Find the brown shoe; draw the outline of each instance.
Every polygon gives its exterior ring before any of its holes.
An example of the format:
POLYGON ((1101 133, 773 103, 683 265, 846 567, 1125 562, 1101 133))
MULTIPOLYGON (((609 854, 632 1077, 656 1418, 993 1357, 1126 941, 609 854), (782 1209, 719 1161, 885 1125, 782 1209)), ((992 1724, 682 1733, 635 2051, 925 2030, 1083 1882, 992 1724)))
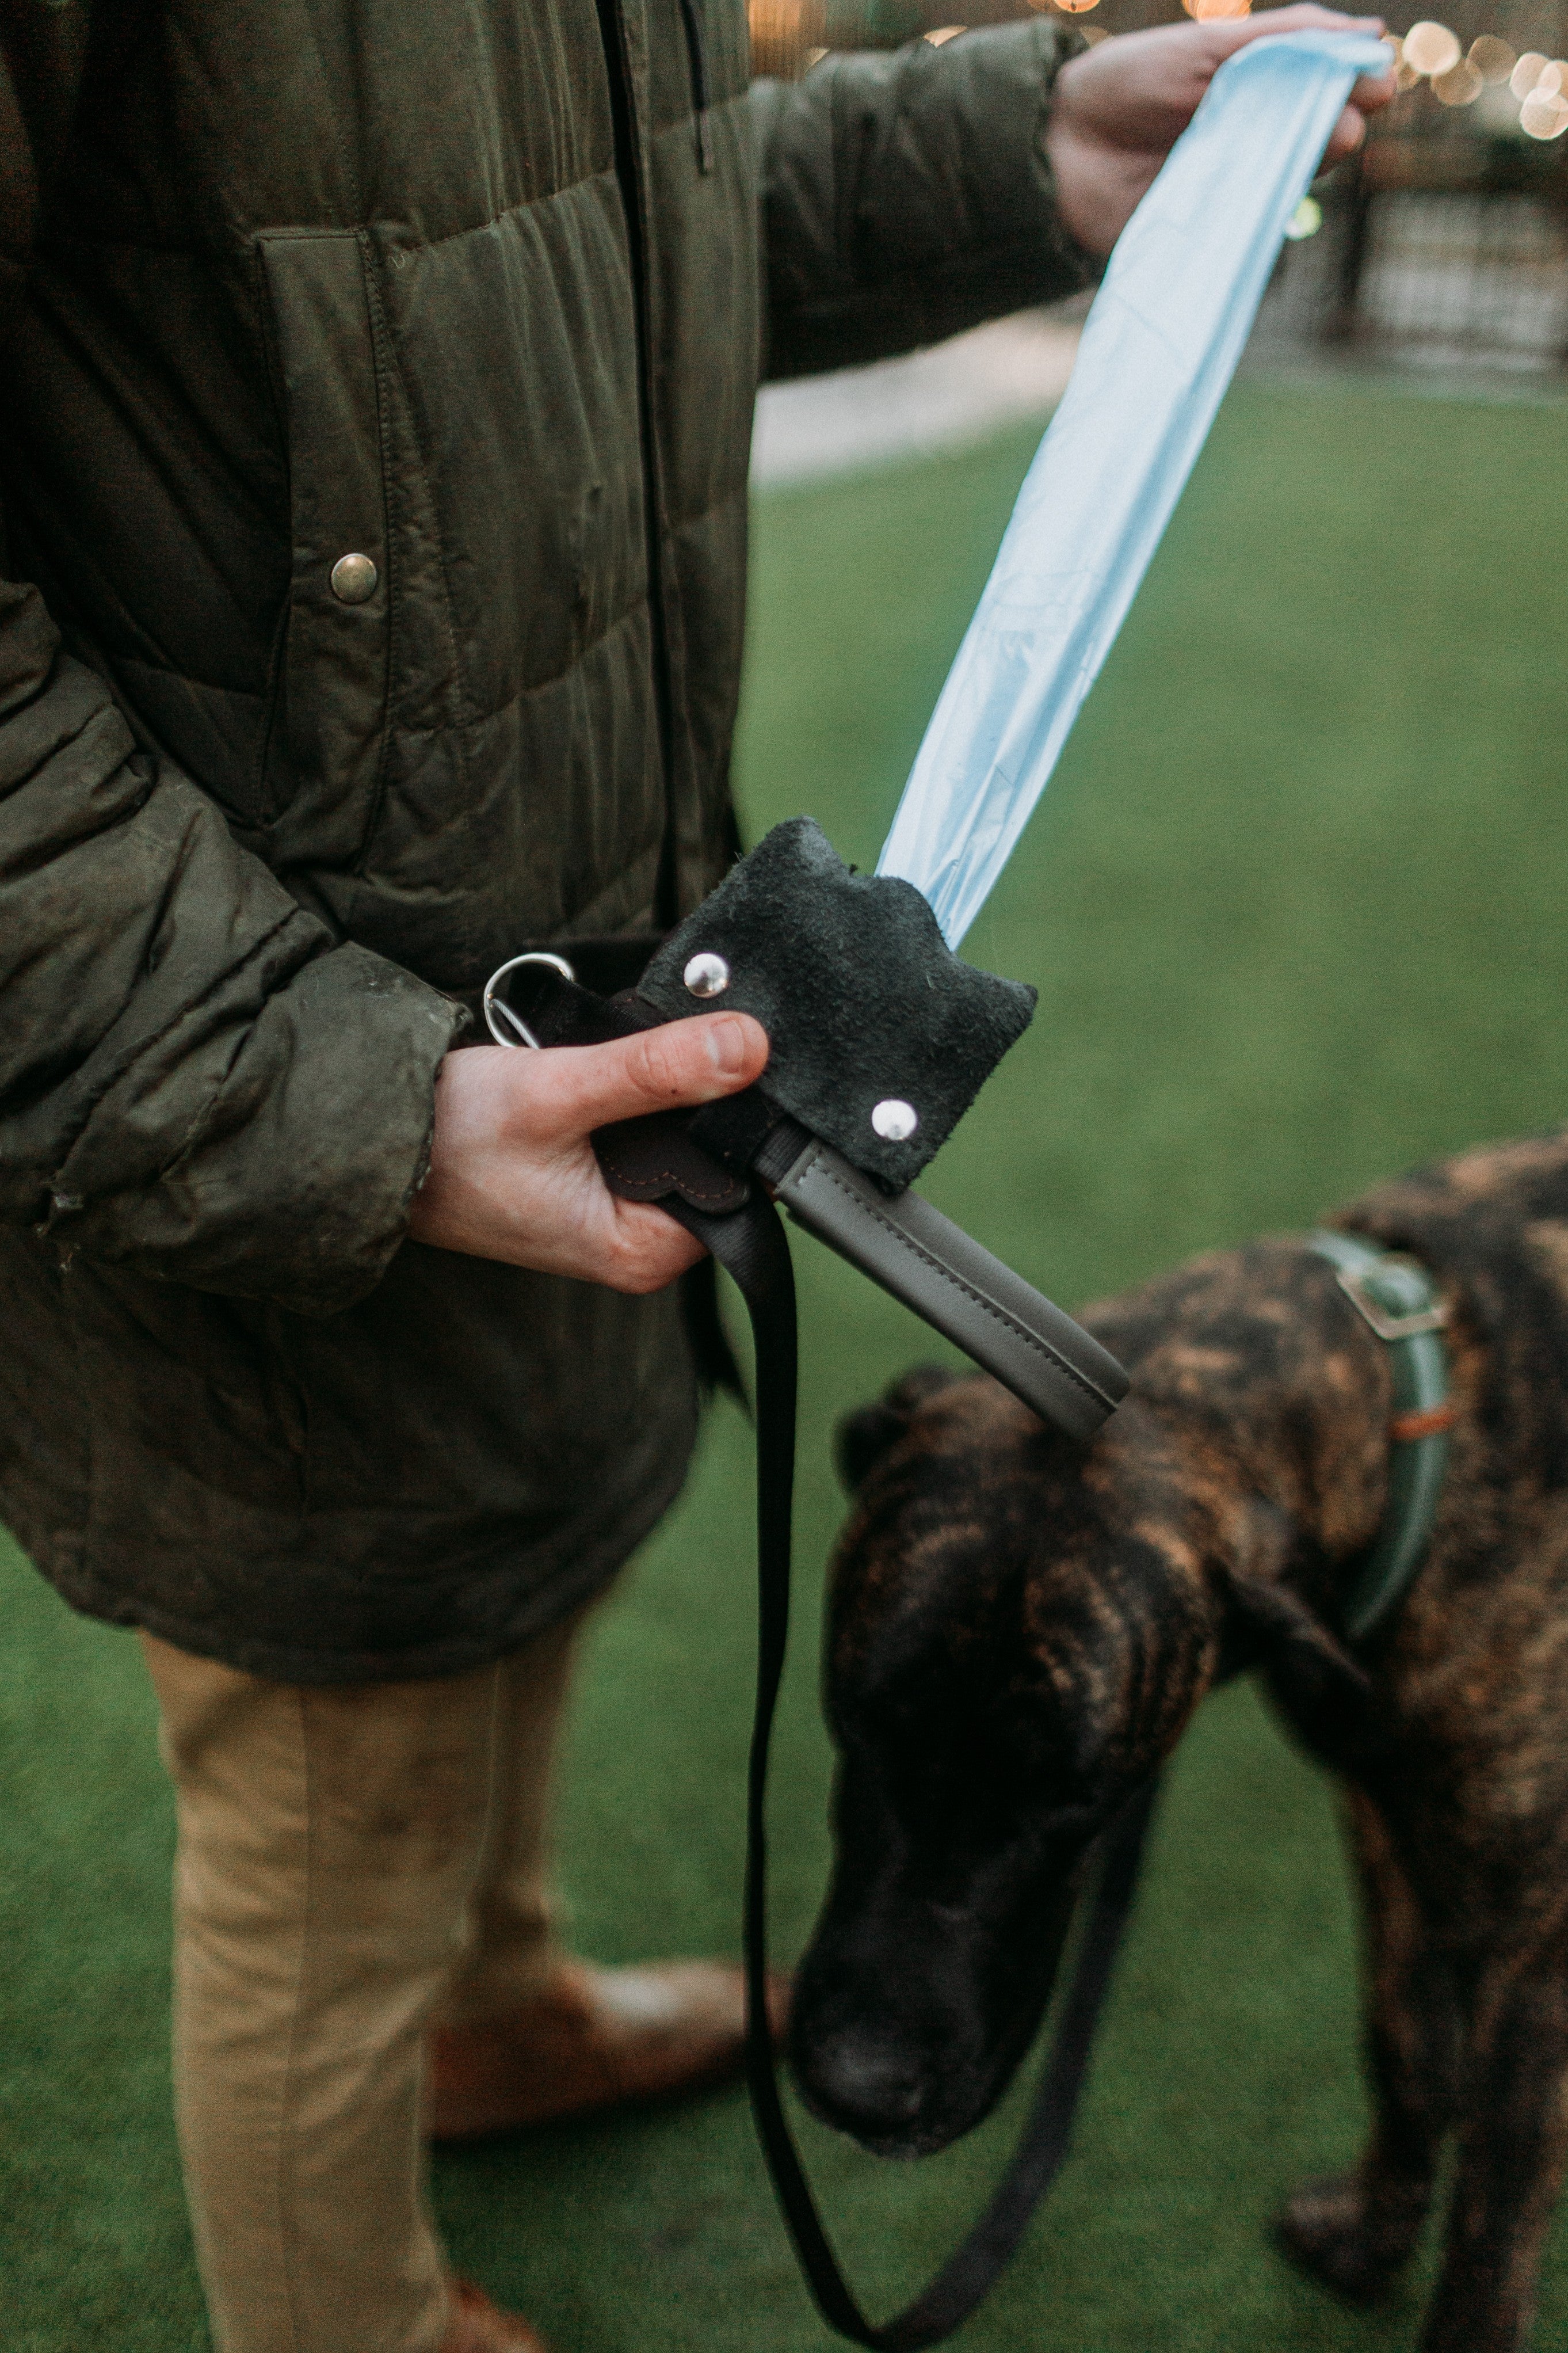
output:
MULTIPOLYGON (((742 1972, 731 1966, 696 1960, 609 1969, 569 1962, 527 2006, 495 2022, 434 2030, 428 2047, 428 2131, 436 2141, 468 2140, 629 2105, 659 2101, 712 2087, 739 2073, 743 2054, 745 2004, 742 1972)), ((770 1980, 770 2021, 775 2039, 783 2033, 788 2009, 789 1981, 781 1974, 770 1980)))
POLYGON ((466 2281, 453 2280, 453 2320, 442 2342, 440 2353, 549 2353, 543 2338, 522 2318, 501 2310, 479 2289, 466 2281))

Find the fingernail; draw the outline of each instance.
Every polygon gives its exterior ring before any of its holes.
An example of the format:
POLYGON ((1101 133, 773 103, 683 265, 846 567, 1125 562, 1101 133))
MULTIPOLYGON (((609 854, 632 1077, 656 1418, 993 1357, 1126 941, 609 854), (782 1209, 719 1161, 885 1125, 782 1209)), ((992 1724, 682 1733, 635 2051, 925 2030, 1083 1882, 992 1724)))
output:
POLYGON ((734 1075, 743 1068, 747 1059, 747 1045, 745 1030, 738 1018, 729 1018, 713 1021, 707 1029, 707 1043, 710 1059, 716 1071, 724 1075, 734 1075))

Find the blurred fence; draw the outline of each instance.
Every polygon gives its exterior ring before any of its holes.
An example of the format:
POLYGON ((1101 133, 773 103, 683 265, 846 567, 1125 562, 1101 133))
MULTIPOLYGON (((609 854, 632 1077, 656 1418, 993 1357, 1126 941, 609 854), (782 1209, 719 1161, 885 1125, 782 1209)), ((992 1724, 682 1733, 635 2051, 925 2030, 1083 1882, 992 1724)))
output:
POLYGON ((1287 249, 1259 316, 1252 350, 1268 357, 1316 349, 1401 358, 1411 365, 1479 365, 1513 375, 1562 370, 1568 353, 1568 233, 1556 206, 1527 193, 1381 189, 1353 171, 1324 193, 1322 230, 1309 243, 1287 249))
MULTIPOLYGON (((1568 365, 1568 0, 1453 6, 1442 24, 1390 12, 1389 22, 1402 42, 1401 94, 1374 125, 1363 155, 1322 182, 1284 255, 1259 318, 1256 345, 1269 354, 1310 350, 1542 375, 1568 365)), ((892 46, 921 35, 940 41, 968 26, 1029 14, 1028 0, 958 0, 964 24, 956 26, 942 0, 750 0, 755 70, 797 77, 835 47, 892 46)), ((1091 40, 1182 17, 1177 0, 1092 0, 1064 10, 1046 0, 1047 13, 1068 13, 1091 40)), ((1246 0, 1189 0, 1190 14, 1246 15, 1246 0)))

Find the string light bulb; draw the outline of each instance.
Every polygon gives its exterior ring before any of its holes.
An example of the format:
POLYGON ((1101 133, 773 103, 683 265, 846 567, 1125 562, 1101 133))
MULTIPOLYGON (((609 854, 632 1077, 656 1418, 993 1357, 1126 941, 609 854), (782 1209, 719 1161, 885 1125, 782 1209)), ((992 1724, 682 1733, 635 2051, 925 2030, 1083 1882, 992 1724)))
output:
POLYGON ((1431 20, 1421 20, 1412 26, 1405 37, 1401 48, 1401 57, 1419 76, 1435 79, 1447 74, 1461 61, 1462 50, 1458 38, 1448 27, 1431 20))
POLYGON ((1544 90, 1536 89, 1524 100, 1521 111, 1521 128, 1529 136, 1541 141, 1555 140, 1568 130, 1568 100, 1555 90, 1544 90))
POLYGON ((1469 63, 1477 69, 1485 84, 1495 85, 1508 80, 1516 65, 1515 54, 1508 42, 1491 35, 1482 35, 1473 41, 1468 54, 1469 63))
POLYGON ((1433 93, 1443 105, 1460 108, 1472 103, 1479 97, 1484 85, 1480 70, 1467 58, 1462 58, 1445 72, 1433 78, 1432 86, 1433 93))

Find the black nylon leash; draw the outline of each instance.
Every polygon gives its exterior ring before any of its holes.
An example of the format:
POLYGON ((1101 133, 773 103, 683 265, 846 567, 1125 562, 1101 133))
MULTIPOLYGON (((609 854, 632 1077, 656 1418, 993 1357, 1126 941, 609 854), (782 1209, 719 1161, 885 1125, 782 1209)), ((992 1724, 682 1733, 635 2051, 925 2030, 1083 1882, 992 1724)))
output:
POLYGON ((1097 2028, 1132 1901, 1158 1782, 1143 1785, 1107 1831, 1059 2024, 1016 2152, 976 2223, 931 2283, 900 2315, 879 2326, 865 2317, 829 2242, 784 2109, 767 2008, 767 1783, 772 1734, 788 1641, 798 1348, 793 1266, 779 1212, 758 1187, 745 1206, 724 1216, 709 1216, 673 1198, 662 1203, 726 1268, 746 1303, 755 1342, 758 1615, 757 1684, 748 1775, 744 1926, 748 2084, 755 2125, 779 2204, 817 2309, 837 2333, 875 2353, 913 2353, 945 2340, 982 2303, 1008 2263, 1067 2156, 1097 2028))
MULTIPOLYGON (((747 2074, 754 2123, 778 2200, 806 2282, 824 2320, 841 2336, 877 2353, 910 2353, 942 2342, 979 2306, 995 2283, 1065 2160, 1096 2033, 1133 1895, 1158 1783, 1144 1784, 1101 1836, 1094 1892, 1079 1908, 1082 1932, 1053 2044, 1014 2155, 974 2226, 926 2288, 897 2316, 879 2326, 865 2317, 830 2244, 785 2116, 768 2018, 766 1795, 771 1742, 789 1633, 798 1347, 793 1263, 772 1184, 790 1198, 788 1176, 770 1171, 769 1135, 785 1138, 783 1164, 795 1164, 798 1150, 782 1124, 740 1097, 701 1113, 654 1114, 598 1132, 594 1141, 606 1182, 625 1198, 655 1201, 698 1239, 736 1282, 754 1335, 758 1609, 758 1674, 748 1771, 743 1944, 747 2004, 747 2074)), ((913 1234, 914 1260, 926 1260, 979 1309, 1014 1329, 1053 1366, 1053 1381, 1072 1380, 1093 1397, 1092 1429, 1125 1387, 1125 1374, 1087 1335, 928 1210, 943 1263, 913 1234)), ((484 1000, 493 1036, 531 1046, 600 1043, 660 1019, 627 992, 607 1001, 575 983, 572 965, 553 951, 529 951, 493 976, 484 1000), (490 1018, 496 985, 519 965, 530 967, 536 986, 526 1020, 503 1003, 490 1018)), ((992 1342, 937 1314, 918 1296, 910 1302, 994 1370, 992 1342)), ((1036 1409, 1079 1424, 1077 1401, 1048 1386, 1036 1409)), ((855 1170, 841 1164, 838 1182, 858 1189, 855 1170)), ((879 1195, 879 1222, 889 1223, 894 1211, 879 1195)))

